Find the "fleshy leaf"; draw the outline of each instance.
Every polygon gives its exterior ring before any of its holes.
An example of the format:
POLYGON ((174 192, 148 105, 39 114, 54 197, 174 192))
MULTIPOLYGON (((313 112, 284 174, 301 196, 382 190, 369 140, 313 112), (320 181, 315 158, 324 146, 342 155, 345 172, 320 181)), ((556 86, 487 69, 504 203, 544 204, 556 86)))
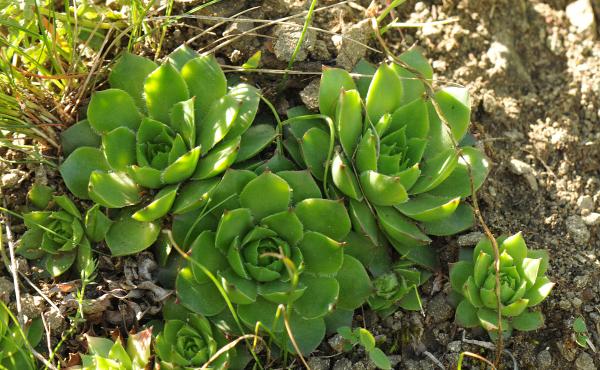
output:
POLYGON ((466 230, 472 227, 474 223, 474 215, 471 206, 463 202, 462 201, 451 215, 443 219, 431 222, 423 222, 422 225, 424 232, 429 235, 440 236, 444 236, 453 235, 466 230))
POLYGON ((219 291, 212 281, 199 284, 195 279, 190 268, 182 268, 177 276, 176 285, 177 296, 183 305, 194 312, 207 316, 213 316, 221 313, 227 304, 219 291))
POLYGON ((366 270, 360 262, 352 256, 344 255, 343 263, 336 276, 340 286, 339 297, 336 306, 343 309, 353 310, 361 306, 373 292, 373 287, 366 270))
POLYGON ((556 283, 551 282, 547 277, 543 276, 538 278, 534 285, 525 293, 524 298, 528 299, 528 306, 531 307, 536 305, 540 303, 547 298, 555 284, 556 283))
POLYGON ((455 263, 451 264, 450 271, 450 280, 452 288, 455 291, 462 294, 463 286, 466 282, 469 277, 473 274, 473 269, 474 267, 472 263, 464 261, 460 261, 455 263))
POLYGON ((225 76, 218 63, 213 55, 205 55, 193 59, 186 63, 181 70, 181 75, 185 81, 189 89, 190 95, 195 97, 196 125, 201 125, 214 102, 223 97, 227 91, 227 81, 225 76))
POLYGON ((305 230, 316 231, 336 240, 341 240, 347 235, 351 228, 351 222, 343 203, 338 201, 323 199, 306 199, 297 204, 295 210, 298 217, 304 225, 305 230))
POLYGON ((283 319, 281 314, 277 317, 276 313, 277 309, 277 305, 262 298, 258 298, 254 304, 238 306, 238 315, 242 322, 248 327, 254 330, 257 322, 261 322, 266 327, 275 332, 281 332, 283 329, 283 319))
POLYGON ((321 198, 322 194, 320 189, 308 170, 302 171, 281 171, 276 174, 284 179, 289 184, 292 189, 292 203, 296 204, 306 199, 313 198, 321 198))
POLYGON ((237 100, 227 94, 213 103, 203 119, 196 124, 197 134, 197 143, 201 148, 201 152, 204 157, 211 149, 225 137, 231 128, 239 112, 240 104, 237 100))
POLYGON ((417 138, 426 139, 429 131, 429 121, 427 105, 423 99, 417 99, 407 104, 402 106, 393 112, 389 131, 394 132, 406 126, 405 133, 407 138, 417 138))
POLYGON ((360 174, 366 171, 377 171, 377 139, 375 135, 371 129, 368 129, 363 135, 357 147, 355 159, 356 168, 360 174))
POLYGON ((260 100, 260 93, 258 89, 253 86, 243 83, 234 86, 229 92, 228 95, 232 97, 238 101, 240 105, 237 116, 230 130, 224 140, 228 140, 236 138, 244 134, 251 126, 257 113, 260 100))
POLYGON ((326 315, 332 308, 339 294, 339 285, 337 280, 333 277, 315 276, 305 273, 301 275, 300 282, 307 287, 305 293, 299 299, 294 302, 294 307, 301 316, 308 319, 322 317, 326 315))
POLYGON ((429 222, 437 221, 447 217, 454 213, 460 202, 460 198, 455 198, 451 199, 440 197, 432 196, 428 194, 421 194, 411 198, 406 202, 395 206, 395 208, 407 216, 418 221, 429 222))
POLYGON ((323 72, 321 79, 319 93, 319 109, 321 113, 333 118, 335 115, 339 95, 342 90, 351 90, 356 89, 353 79, 348 72, 342 69, 334 68, 326 68, 323 72))
POLYGON ((379 245, 379 231, 376 218, 366 202, 361 202, 351 199, 350 202, 349 213, 354 230, 359 233, 368 237, 374 245, 379 245))
POLYGON ((172 185, 164 188, 159 191, 152 202, 150 204, 134 213, 131 218, 143 222, 148 222, 156 220, 167 214, 173 205, 178 189, 178 185, 172 185))
POLYGON ((34 183, 31 188, 27 194, 27 198, 36 208, 41 209, 45 209, 48 205, 52 199, 53 189, 49 186, 38 183, 34 183))
POLYGON ((388 176, 374 171, 365 171, 360 176, 360 182, 365 195, 372 204, 380 206, 390 206, 399 204, 405 202, 408 198, 407 192, 401 182, 399 177, 388 176))
POLYGON ((251 210, 246 208, 240 208, 230 211, 225 211, 221 218, 217 229, 215 246, 223 251, 227 251, 229 249, 230 245, 237 236, 243 237, 251 228, 253 224, 253 220, 251 210))
POLYGON ((213 191, 220 182, 220 178, 212 178, 204 180, 187 182, 181 189, 177 195, 171 210, 172 214, 181 214, 195 210, 203 206, 208 200, 213 191))
POLYGON ((202 266, 213 274, 219 271, 225 270, 228 266, 225 256, 216 248, 215 241, 215 233, 211 231, 204 231, 193 241, 190 247, 190 257, 198 263, 191 262, 191 269, 197 283, 212 282, 200 266, 202 266))
POLYGON ((301 146, 302 154, 305 162, 308 168, 315 177, 320 180, 323 180, 330 141, 330 135, 322 130, 315 127, 308 130, 302 137, 301 146))
POLYGON ((420 229, 407 218, 391 207, 376 207, 376 212, 379 217, 379 221, 386 233, 399 242, 407 245, 424 244, 428 243, 431 241, 429 237, 423 233, 420 229))
POLYGON ((343 150, 347 157, 352 157, 357 146, 363 128, 362 107, 362 103, 358 91, 354 90, 340 92, 334 123, 343 150))
POLYGON ((87 109, 87 118, 92 128, 100 133, 105 133, 119 127, 127 127, 133 130, 138 129, 142 117, 138 110, 132 97, 123 90, 113 88, 97 92, 93 94, 87 109))
POLYGON ((61 132, 61 143, 63 154, 66 156, 70 155, 75 149, 85 146, 92 147, 99 147, 101 143, 101 137, 92 130, 88 120, 83 120, 78 122, 61 132))
POLYGON ((341 153, 337 152, 334 154, 331 171, 333 181, 337 188, 338 188, 346 195, 356 200, 361 201, 362 199, 362 193, 357 179, 350 165, 341 153))
POLYGON ((518 233, 508 237, 499 245, 500 252, 506 251, 514 260, 515 265, 521 264, 521 262, 527 257, 527 247, 522 235, 522 232, 518 232, 518 233))
POLYGON ((199 159, 195 172, 193 172, 192 178, 201 180, 213 177, 223 172, 235 162, 240 146, 240 138, 239 137, 230 141, 221 143, 216 146, 204 157, 199 159))
POLYGON ((149 74, 144 83, 144 90, 147 109, 150 117, 166 124, 170 122, 170 113, 174 105, 179 102, 189 99, 188 88, 185 81, 175 67, 169 63, 165 63, 149 74))
POLYGON ((144 81, 149 74, 158 67, 152 60, 126 52, 118 59, 113 69, 109 75, 109 80, 111 87, 121 89, 127 92, 133 99, 138 108, 145 110, 146 108, 143 95, 144 89, 144 81))
POLYGON ((540 328, 544 325, 544 317, 541 313, 536 311, 537 312, 524 312, 519 316, 512 318, 512 324, 515 329, 522 331, 529 331, 536 330, 540 328))
POLYGON ((276 136, 276 132, 272 125, 268 124, 261 124, 250 127, 241 137, 240 148, 236 159, 236 163, 244 161, 255 156, 272 143, 276 136))
POLYGON ((75 150, 61 165, 59 169, 66 186, 75 196, 81 199, 89 199, 88 188, 91 173, 96 170, 108 171, 110 168, 103 153, 99 149, 90 147, 82 147, 75 150))
POLYGON ((144 250, 151 246, 156 240, 160 232, 160 225, 150 222, 138 222, 126 214, 114 222, 109 229, 106 235, 106 243, 114 257, 135 254, 144 250))
POLYGON ((451 174, 440 184, 431 190, 430 194, 441 196, 455 197, 459 196, 464 198, 471 195, 470 177, 467 163, 471 166, 471 170, 474 188, 476 190, 480 188, 488 174, 490 169, 490 163, 486 156, 478 150, 472 147, 462 147, 458 159, 458 163, 451 174))
POLYGON ((403 90, 402 82, 399 77, 390 66, 386 64, 382 64, 376 71, 370 84, 366 99, 366 108, 368 118, 373 125, 377 123, 382 116, 386 113, 392 112, 401 105, 403 94, 403 90))
POLYGON ((118 171, 124 171, 131 165, 136 163, 136 135, 129 127, 118 127, 104 134, 102 138, 102 147, 107 160, 111 168, 118 171))
POLYGON ((468 90, 462 87, 445 87, 435 93, 434 97, 452 130, 452 133, 456 141, 460 141, 468 130, 470 120, 471 106, 468 90))
POLYGON ((141 199, 138 188, 134 181, 126 174, 122 172, 109 172, 95 171, 91 173, 89 183, 89 194, 91 199, 97 203, 108 208, 120 208, 138 203, 141 199))
MULTIPOLYGON (((323 318, 311 319, 305 319, 293 311, 289 317, 289 323, 291 331, 298 346, 303 355, 307 356, 314 351, 324 338, 326 329, 323 318)), ((294 352, 292 344, 288 338, 286 346, 293 354, 294 352)))
POLYGON ((303 226, 299 218, 298 218, 293 210, 288 210, 273 214, 262 219, 261 223, 274 231, 291 245, 295 245, 303 238, 303 226))
POLYGON ((469 328, 479 326, 479 320, 477 314, 477 309, 472 305, 465 299, 458 304, 456 309, 455 318, 456 322, 460 325, 469 328))
POLYGON ((343 260, 343 252, 341 244, 320 233, 309 231, 304 234, 304 238, 299 245, 306 266, 305 271, 316 274, 327 275, 335 274, 341 267, 343 260))
POLYGON ((180 71, 187 62, 198 57, 199 57, 198 53, 185 44, 178 47, 172 52, 167 56, 167 59, 176 69, 180 71))
POLYGON ((269 172, 265 172, 248 183, 244 188, 240 194, 240 202, 242 206, 250 209, 257 220, 259 220, 269 215, 286 210, 289 205, 291 197, 291 189, 285 180, 274 174, 269 172), (268 197, 264 196, 268 193, 268 197))
POLYGON ((451 148, 444 151, 433 157, 426 160, 423 165, 422 169, 421 176, 412 188, 410 192, 413 194, 423 193, 435 188, 448 178, 454 170, 458 162, 458 155, 457 151, 451 148))
POLYGON ((188 148, 194 148, 196 140, 196 135, 194 107, 194 103, 195 97, 191 97, 193 98, 175 103, 170 113, 170 125, 175 131, 181 135, 188 148))
POLYGON ((105 214, 101 212, 99 204, 96 204, 88 210, 85 217, 85 231, 87 236, 91 241, 96 243, 102 241, 105 237, 108 230, 112 224, 112 220, 109 219, 105 214))

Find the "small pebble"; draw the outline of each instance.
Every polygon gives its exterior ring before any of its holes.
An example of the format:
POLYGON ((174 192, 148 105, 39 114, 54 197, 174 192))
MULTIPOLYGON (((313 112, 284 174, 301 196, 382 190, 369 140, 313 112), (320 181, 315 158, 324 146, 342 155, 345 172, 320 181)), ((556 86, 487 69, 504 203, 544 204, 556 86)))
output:
POLYGON ((311 369, 316 370, 328 370, 330 367, 330 359, 326 358, 316 357, 312 357, 308 359, 308 364, 311 369))
POLYGON ((14 288, 13 284, 8 278, 0 276, 0 301, 4 302, 6 304, 9 302, 10 296, 14 290, 14 288))
POLYGON ((31 319, 39 317, 45 307, 45 302, 43 298, 39 296, 34 296, 29 294, 25 294, 21 296, 21 305, 22 311, 24 315, 31 319))
POLYGON ((597 369, 594 364, 593 358, 586 352, 582 352, 577 358, 575 361, 575 366, 577 370, 595 370, 597 369))
POLYGON ((452 341, 447 345, 448 351, 452 352, 457 353, 461 352, 462 346, 462 342, 460 341, 452 341))
POLYGON ((463 247, 468 246, 472 246, 476 245, 479 241, 485 237, 484 233, 478 232, 472 232, 467 234, 459 236, 457 242, 459 246, 463 247))
POLYGON ((576 297, 572 299, 571 303, 575 309, 579 309, 583 303, 582 300, 577 297, 576 297))
POLYGON ((600 224, 600 213, 592 212, 583 217, 583 220, 586 225, 591 226, 595 226, 600 224))
POLYGON ((547 350, 544 350, 539 353, 538 354, 536 358, 536 363, 538 367, 538 369, 542 370, 550 368, 552 365, 552 357, 551 353, 547 350))
POLYGON ((591 196, 587 195, 584 195, 579 197, 577 201, 577 205, 579 208, 582 214, 586 215, 590 213, 593 210, 594 206, 594 202, 591 196))
POLYGON ((343 348, 344 340, 342 336, 338 334, 336 334, 328 340, 328 343, 333 350, 339 353, 343 352, 343 348))
POLYGON ((569 234, 575 243, 579 245, 584 245, 589 241, 590 237, 590 233, 586 226, 584 221, 581 216, 574 215, 568 217, 566 221, 566 227, 569 234))

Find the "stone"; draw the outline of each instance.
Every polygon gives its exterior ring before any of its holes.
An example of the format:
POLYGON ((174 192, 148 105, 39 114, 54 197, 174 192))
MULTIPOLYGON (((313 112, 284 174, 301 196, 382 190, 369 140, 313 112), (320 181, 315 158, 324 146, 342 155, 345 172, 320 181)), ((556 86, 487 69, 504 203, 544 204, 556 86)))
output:
POLYGON ((538 191, 538 186, 537 181, 535 176, 535 172, 532 167, 528 164, 518 159, 512 158, 510 161, 509 168, 513 173, 524 177, 530 187, 534 191, 538 191))
POLYGON ((21 308, 24 315, 31 319, 39 317, 43 311, 45 307, 46 302, 44 300, 41 296, 36 296, 28 294, 21 295, 21 308))
MULTIPOLYGON (((293 54, 302 32, 302 25, 285 25, 281 25, 277 27, 274 33, 277 38, 273 47, 275 55, 278 60, 287 62, 291 60, 293 54)), ((303 61, 306 60, 309 51, 313 48, 316 41, 316 34, 314 30, 308 28, 304 39, 295 59, 295 62, 303 61)))
POLYGON ((600 213, 592 212, 588 214, 584 216, 583 215, 583 220, 586 225, 591 226, 595 226, 600 225, 600 213))
POLYGON ((65 319, 57 309, 51 308, 48 312, 44 313, 44 317, 46 321, 48 328, 51 332, 62 332, 66 328, 67 324, 65 319))
POLYGON ((447 347, 449 352, 460 353, 462 349, 462 342, 460 341, 453 341, 449 343, 448 343, 447 347))
POLYGON ((318 110, 319 106, 319 95, 320 79, 315 79, 308 84, 300 93, 300 96, 302 101, 308 109, 314 111, 318 110))
MULTIPOLYGON (((338 55, 336 59, 337 64, 347 70, 352 70, 358 61, 365 56, 367 49, 366 44, 368 43, 371 33, 371 19, 367 18, 351 26, 341 35, 341 39, 336 46, 338 49, 338 55)), ((336 44, 335 39, 333 44, 336 44)))
POLYGON ((581 306, 583 303, 583 302, 580 298, 576 297, 571 300, 571 302, 572 306, 576 309, 578 310, 581 306))
POLYGON ((11 171, 11 172, 3 174, 1 178, 0 179, 0 187, 5 188, 12 188, 16 186, 20 181, 22 177, 19 173, 15 171, 11 171))
POLYGON ((578 198, 577 203, 582 215, 586 215, 590 213, 593 210, 594 206, 594 202, 592 197, 588 195, 583 195, 578 198))
POLYGON ((329 346, 335 351, 339 353, 343 352, 344 350, 343 348, 344 340, 342 336, 338 334, 332 336, 328 341, 329 346))
POLYGON ((595 365, 594 364, 593 358, 586 352, 582 352, 577 358, 575 361, 575 366, 577 370, 595 370, 597 369, 595 365))
POLYGON ((428 306, 426 311, 428 315, 432 318, 434 323, 440 323, 450 319, 453 317, 453 310, 451 306, 447 303, 444 294, 437 294, 430 302, 428 306))
POLYGON ((3 303, 8 304, 11 295, 14 290, 14 286, 12 282, 8 278, 1 276, 0 277, 0 301, 5 302, 3 303))
POLYGON ((310 369, 317 370, 328 370, 330 367, 330 358, 312 357, 308 359, 308 364, 310 368, 310 369))
POLYGON ((333 365, 333 370, 351 370, 355 369, 354 365, 352 363, 349 359, 345 358, 341 358, 335 362, 334 367, 333 365))
POLYGON ((486 235, 481 232, 472 232, 467 234, 459 236, 457 242, 459 246, 463 247, 476 245, 479 241, 485 237, 485 236, 486 235))
POLYGON ((552 365, 552 357, 551 353, 547 350, 542 350, 536 357, 536 363, 538 367, 539 370, 549 369, 552 365))
POLYGON ((392 368, 396 368, 396 366, 400 363, 402 359, 401 355, 389 355, 388 358, 390 361, 390 365, 391 363, 392 368))
POLYGON ((590 237, 590 233, 582 217, 577 215, 574 215, 567 218, 566 223, 566 227, 569 234, 575 243, 579 245, 584 245, 589 241, 590 237))
POLYGON ((567 17, 576 30, 576 32, 593 38, 596 31, 596 27, 592 5, 590 0, 578 0, 569 4, 566 8, 566 13, 567 17))

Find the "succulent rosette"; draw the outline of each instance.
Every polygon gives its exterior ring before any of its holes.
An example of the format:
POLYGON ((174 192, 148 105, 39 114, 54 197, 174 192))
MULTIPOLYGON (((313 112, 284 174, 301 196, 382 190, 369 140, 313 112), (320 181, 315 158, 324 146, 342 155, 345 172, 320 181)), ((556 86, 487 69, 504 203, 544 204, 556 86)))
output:
POLYGON ((372 281, 375 289, 373 294, 369 297, 368 302, 371 308, 376 311, 382 316, 386 316, 394 312, 399 308, 407 310, 422 310, 422 303, 417 289, 421 285, 431 276, 431 273, 418 268, 410 261, 402 260, 395 263, 390 271, 379 276, 372 281))
MULTIPOLYGON (((513 329, 524 331, 535 330, 541 327, 545 321, 540 311, 531 311, 529 308, 539 305, 549 294, 554 285, 545 274, 548 267, 548 253, 544 250, 529 250, 520 232, 510 237, 498 239, 500 258, 500 273, 499 277, 502 324, 503 335, 509 336, 513 329)), ((488 239, 484 239, 475 246, 472 260, 462 260, 452 265, 450 271, 450 279, 452 287, 462 298, 456 309, 456 322, 466 327, 482 326, 493 337, 497 336, 499 324, 498 319, 498 301, 496 293, 496 276, 494 264, 494 253, 491 243, 488 239)))
MULTIPOLYGON (((213 208, 213 213, 197 215, 195 225, 204 224, 203 228, 191 228, 195 237, 190 247, 193 263, 179 272, 176 283, 178 298, 189 309, 210 318, 222 314, 227 308, 221 292, 234 304, 239 318, 250 330, 265 329, 282 349, 293 352, 293 348, 284 329, 281 307, 285 310, 293 333, 301 351, 306 354, 312 352, 324 337, 326 328, 325 319, 335 309, 351 311, 360 306, 372 292, 372 286, 365 268, 358 260, 344 252, 341 241, 350 232, 351 222, 343 203, 336 200, 322 199, 320 189, 307 171, 283 171, 276 173, 266 171, 259 175, 246 170, 230 170, 212 193, 208 204, 223 204, 227 198, 226 205, 218 209, 213 208), (214 222, 206 221, 211 217, 216 217, 214 222), (218 288, 211 276, 220 284, 218 288)), ((174 223, 174 234, 179 234, 179 225, 174 223)), ((182 231, 189 236, 191 231, 182 231)))
MULTIPOLYGON (((165 321, 164 329, 156 338, 155 346, 157 358, 164 369, 189 369, 202 367, 216 354, 220 347, 226 344, 225 337, 217 330, 213 329, 212 324, 205 318, 196 314, 189 314, 184 320, 176 319, 165 321)), ((228 351, 210 363, 210 369, 222 369, 227 368, 229 356, 228 351)))
POLYGON ((103 238, 110 221, 94 207, 88 211, 85 219, 72 201, 66 195, 51 196, 42 202, 34 202, 46 210, 28 212, 23 215, 25 225, 28 229, 20 240, 17 252, 29 260, 40 260, 45 269, 54 277, 58 276, 69 270, 76 261, 79 269, 85 268, 91 259, 91 248, 90 241, 97 241, 103 238))
POLYGON ((146 329, 136 334, 130 334, 124 346, 122 340, 119 336, 115 342, 106 338, 98 337, 86 336, 88 347, 88 354, 81 356, 83 370, 142 370, 150 367, 152 333, 151 329, 146 329))
POLYGON ((303 112, 291 111, 284 144, 290 155, 301 166, 308 168, 316 178, 334 186, 331 192, 350 199, 350 210, 355 231, 370 238, 372 243, 380 244, 379 231, 383 233, 399 253, 422 265, 434 267, 436 263, 435 253, 427 246, 431 241, 428 235, 451 235, 471 227, 473 222, 472 209, 462 200, 471 194, 470 171, 475 189, 480 187, 488 173, 488 161, 480 150, 466 144, 470 117, 470 99, 466 88, 444 87, 432 94, 435 104, 426 96, 426 85, 416 77, 415 72, 431 81, 433 71, 425 58, 415 51, 409 51, 399 57, 409 68, 395 63, 384 63, 378 69, 365 62, 359 64, 356 71, 365 74, 373 74, 373 78, 361 77, 356 83, 347 71, 333 68, 324 70, 321 81, 319 100, 320 116, 298 116, 303 112), (436 106, 444 115, 447 125, 440 119, 436 106), (454 142, 462 143, 457 148, 454 142))
POLYGON ((217 176, 237 160, 241 150, 244 156, 253 156, 256 150, 255 133, 244 136, 254 120, 259 104, 258 89, 243 83, 228 89, 226 77, 213 56, 200 56, 188 48, 178 48, 161 66, 143 57, 126 54, 116 63, 109 77, 111 88, 93 94, 87 110, 87 118, 63 133, 63 146, 71 152, 59 169, 69 190, 80 199, 91 199, 96 203, 109 208, 121 208, 138 204, 146 198, 144 190, 156 190, 151 201, 132 215, 133 219, 142 222, 151 222, 165 215, 171 209, 180 184, 188 179, 201 180, 217 176), (94 147, 99 141, 101 147, 94 147))

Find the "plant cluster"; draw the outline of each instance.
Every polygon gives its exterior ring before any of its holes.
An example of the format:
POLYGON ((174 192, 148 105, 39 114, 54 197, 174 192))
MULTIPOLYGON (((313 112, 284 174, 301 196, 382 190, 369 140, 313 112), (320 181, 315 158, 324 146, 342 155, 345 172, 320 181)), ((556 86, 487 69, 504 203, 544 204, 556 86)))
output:
MULTIPOLYGON (((61 275, 77 262, 79 270, 91 265, 92 243, 104 243, 114 257, 134 254, 152 246, 161 267, 160 282, 175 289, 179 305, 165 307, 162 321, 155 322, 155 363, 166 369, 196 368, 210 363, 216 368, 242 368, 245 364, 243 350, 220 351, 230 337, 253 333, 268 335, 267 347, 283 354, 310 354, 328 333, 339 331, 352 345, 360 343, 380 368, 389 368, 384 355, 364 329, 349 330, 354 310, 366 303, 385 317, 398 309, 422 310, 418 289, 440 265, 430 236, 447 236, 466 230, 474 224, 473 210, 464 200, 482 185, 489 171, 488 161, 469 134, 470 102, 467 90, 459 87, 431 88, 432 70, 426 59, 415 50, 404 53, 396 62, 374 66, 363 61, 357 66, 358 80, 342 69, 325 68, 321 80, 318 115, 301 106, 288 110, 288 120, 282 121, 271 104, 250 84, 229 82, 213 56, 200 56, 187 47, 179 47, 160 65, 142 57, 124 54, 109 73, 110 88, 93 94, 85 118, 62 133, 62 144, 66 156, 59 170, 69 191, 80 200, 92 203, 84 217, 67 195, 54 195, 51 188, 35 185, 28 197, 34 210, 24 215, 27 230, 18 249, 27 258, 40 259, 52 277, 61 275), (276 117, 256 116, 262 99, 276 117)), ((541 326, 540 313, 524 311, 545 299, 552 285, 544 275, 548 257, 539 251, 528 251, 521 235, 501 240, 501 291, 502 315, 510 319, 502 328, 528 330, 541 326)), ((457 308, 457 321, 464 326, 482 325, 493 335, 493 314, 496 309, 493 258, 489 243, 479 243, 472 262, 460 261, 451 270, 452 286, 465 297, 457 308)), ((90 355, 83 357, 84 368, 144 368, 150 362, 150 330, 129 337, 127 342, 88 337, 90 355)))
POLYGON ((376 341, 373 335, 367 329, 361 328, 352 329, 346 326, 338 328, 338 332, 344 340, 343 348, 346 352, 358 345, 362 346, 369 358, 377 368, 385 370, 392 369, 390 360, 380 348, 376 347, 376 341))
POLYGON ((7 369, 33 370, 37 369, 33 355, 29 350, 29 346, 34 347, 42 340, 42 322, 39 318, 30 322, 22 329, 17 320, 6 306, 0 302, 0 368, 7 369))
POLYGON ((528 309, 541 303, 549 294, 554 285, 545 275, 548 265, 548 253, 543 250, 529 250, 520 232, 509 237, 502 237, 497 240, 499 248, 499 276, 496 275, 492 243, 487 239, 481 240, 473 250, 472 258, 463 260, 453 264, 450 270, 450 279, 453 290, 463 297, 456 309, 456 321, 461 325, 467 327, 481 326, 493 337, 497 336, 501 325, 503 335, 509 336, 513 329, 524 331, 536 330, 543 325, 544 319, 541 312, 528 309), (496 289, 499 281, 500 301, 498 302, 496 289), (500 302, 500 306, 501 321, 499 321, 498 308, 500 302))

